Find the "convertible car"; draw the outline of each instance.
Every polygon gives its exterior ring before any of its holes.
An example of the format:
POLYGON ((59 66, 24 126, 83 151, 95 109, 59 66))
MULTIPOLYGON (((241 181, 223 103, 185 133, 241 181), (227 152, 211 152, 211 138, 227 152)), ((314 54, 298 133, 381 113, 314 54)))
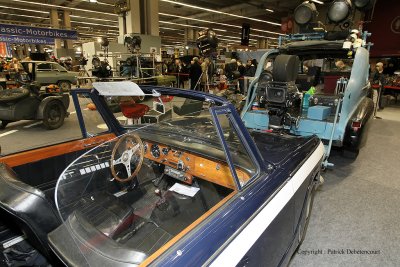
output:
POLYGON ((131 82, 105 83, 94 83, 94 89, 76 89, 72 93, 84 139, 55 146, 3 157, 0 164, 0 195, 2 262, 8 266, 45 266, 49 263, 55 266, 176 266, 285 266, 305 236, 316 187, 321 183, 320 172, 324 151, 321 141, 315 136, 304 137, 284 136, 272 133, 247 130, 232 104, 221 98, 200 92, 150 86, 138 86, 131 82), (87 129, 88 121, 84 121, 83 112, 100 115, 106 124, 97 126, 109 132, 94 137, 87 129), (90 99, 96 108, 84 111, 78 103, 83 99, 90 99), (149 95, 144 102, 136 103, 135 98, 149 95))
MULTIPOLYGON (((365 145, 370 119, 373 115, 374 105, 371 97, 371 88, 368 80, 369 72, 369 50, 365 40, 369 34, 365 33, 360 37, 355 37, 355 41, 360 41, 364 45, 356 44, 348 45, 347 35, 337 36, 331 32, 323 33, 294 34, 280 37, 280 46, 276 49, 268 51, 261 59, 255 77, 248 90, 246 106, 241 114, 247 128, 262 131, 266 130, 301 136, 317 135, 325 144, 328 157, 332 146, 341 147, 345 155, 353 158, 357 157, 359 150, 365 145)), ((326 160, 324 166, 332 166, 326 160)))

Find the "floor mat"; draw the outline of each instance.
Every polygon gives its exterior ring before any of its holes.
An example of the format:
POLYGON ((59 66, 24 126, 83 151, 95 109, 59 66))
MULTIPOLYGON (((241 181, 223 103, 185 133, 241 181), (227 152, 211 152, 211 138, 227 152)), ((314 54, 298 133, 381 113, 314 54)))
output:
POLYGON ((160 248, 172 238, 172 235, 167 232, 163 229, 159 227, 154 223, 150 222, 146 222, 138 231, 137 233, 133 235, 130 239, 125 242, 124 245, 136 250, 142 251, 149 255, 153 254, 156 251, 160 248))

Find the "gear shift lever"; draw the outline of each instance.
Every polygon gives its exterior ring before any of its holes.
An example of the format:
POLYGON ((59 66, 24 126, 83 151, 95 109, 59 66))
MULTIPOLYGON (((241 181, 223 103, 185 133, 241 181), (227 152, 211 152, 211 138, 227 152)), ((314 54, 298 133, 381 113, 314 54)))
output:
POLYGON ((169 204, 165 198, 162 193, 162 190, 157 188, 158 189, 155 189, 154 193, 160 198, 157 202, 156 204, 157 208, 158 208, 163 211, 164 211, 168 208, 169 204))

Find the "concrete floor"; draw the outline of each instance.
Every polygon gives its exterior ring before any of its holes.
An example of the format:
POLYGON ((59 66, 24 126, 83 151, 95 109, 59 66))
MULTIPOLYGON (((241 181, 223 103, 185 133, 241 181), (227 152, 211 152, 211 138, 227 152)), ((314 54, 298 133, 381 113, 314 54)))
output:
POLYGON ((370 129, 367 144, 361 151, 358 158, 354 161, 342 158, 338 153, 333 153, 331 160, 337 165, 334 169, 326 171, 323 175, 325 182, 319 189, 315 197, 314 204, 306 238, 290 263, 291 267, 306 266, 400 266, 400 255, 399 251, 400 237, 400 177, 399 172, 400 160, 400 106, 386 108, 376 114, 383 119, 374 119, 370 129), (372 252, 377 254, 354 254, 358 250, 372 252))

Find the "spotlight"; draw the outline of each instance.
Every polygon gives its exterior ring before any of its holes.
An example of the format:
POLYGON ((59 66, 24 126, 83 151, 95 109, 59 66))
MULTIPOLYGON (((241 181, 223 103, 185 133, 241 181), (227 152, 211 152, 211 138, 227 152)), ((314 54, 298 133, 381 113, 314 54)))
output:
POLYGON ((318 14, 315 4, 309 1, 305 1, 296 8, 294 12, 294 18, 295 22, 299 25, 305 25, 313 21, 318 14))
POLYGON ((360 10, 368 9, 372 7, 373 1, 374 0, 353 0, 353 3, 356 8, 360 10))
POLYGON ((337 24, 346 20, 351 13, 352 7, 351 1, 349 0, 334 0, 331 4, 328 9, 328 19, 332 22, 337 24))
POLYGON ((135 36, 132 34, 128 35, 126 35, 124 39, 124 43, 132 53, 141 49, 141 44, 142 40, 140 36, 135 36))
POLYGON ((203 30, 198 33, 198 37, 196 41, 198 47, 202 55, 206 56, 210 56, 216 49, 218 45, 218 40, 215 32, 211 29, 205 29, 207 30, 203 30))
POLYGON ((109 45, 109 41, 107 37, 102 37, 100 41, 100 45, 103 47, 108 47, 109 45))

